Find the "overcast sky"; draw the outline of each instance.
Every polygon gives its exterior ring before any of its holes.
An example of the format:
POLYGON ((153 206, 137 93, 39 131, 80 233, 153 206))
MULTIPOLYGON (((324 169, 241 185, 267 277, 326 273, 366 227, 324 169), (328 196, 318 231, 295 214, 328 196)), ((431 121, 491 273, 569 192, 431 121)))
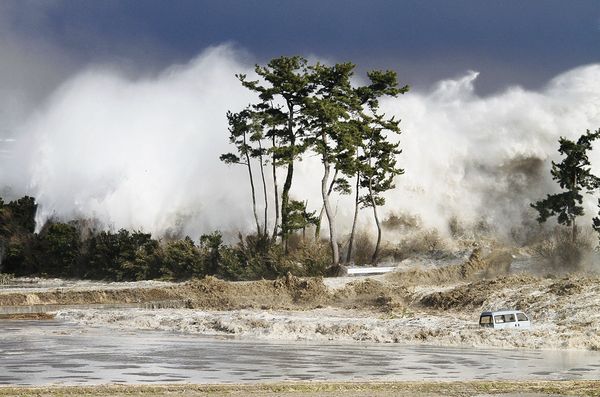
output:
POLYGON ((81 0, 61 1, 1 0, 0 5, 0 50, 9 51, 15 57, 46 63, 50 70, 43 79, 28 74, 40 73, 33 67, 15 67, 19 62, 0 55, 0 70, 12 70, 14 77, 11 81, 38 81, 43 92, 79 67, 95 63, 116 64, 133 72, 157 70, 168 65, 189 60, 207 47, 228 42, 247 52, 251 62, 262 62, 279 55, 314 55, 334 61, 351 61, 358 64, 359 69, 390 68, 399 72, 401 81, 417 87, 426 87, 442 78, 455 77, 470 69, 482 72, 476 86, 479 93, 486 94, 516 84, 529 88, 537 88, 558 73, 577 66, 600 61, 600 0, 493 1, 469 0, 368 0, 261 0, 81 0))

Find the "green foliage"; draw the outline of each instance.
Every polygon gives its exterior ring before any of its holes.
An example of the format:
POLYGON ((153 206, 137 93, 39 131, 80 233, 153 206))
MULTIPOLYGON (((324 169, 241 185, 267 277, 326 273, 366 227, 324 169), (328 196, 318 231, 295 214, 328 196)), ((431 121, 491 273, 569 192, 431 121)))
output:
POLYGON ((52 223, 46 226, 37 237, 36 250, 36 267, 40 273, 62 276, 79 276, 80 274, 78 267, 79 257, 81 251, 80 234, 78 230, 73 226, 69 224, 59 223, 52 223))
POLYGON ((301 276, 310 276, 312 277, 325 276, 331 264, 331 248, 326 242, 310 240, 302 240, 296 249, 286 258, 281 260, 287 262, 287 269, 292 273, 301 276))
POLYGON ((289 223, 288 227, 290 231, 300 230, 304 230, 310 225, 314 225, 318 222, 318 218, 316 215, 316 211, 309 212, 307 209, 307 204, 308 203, 294 200, 291 200, 289 207, 289 223))
POLYGON ((600 199, 598 199, 598 209, 599 207, 598 217, 594 217, 592 221, 592 227, 599 235, 599 239, 600 237, 600 199))
MULTIPOLYGON (((281 196, 281 222, 280 229, 284 244, 291 232, 290 225, 289 193, 292 186, 294 171, 294 162, 306 151, 305 136, 306 117, 305 112, 307 99, 314 92, 314 85, 311 80, 311 75, 305 58, 297 57, 281 57, 273 59, 265 66, 256 66, 255 70, 261 80, 249 81, 246 75, 236 75, 243 86, 258 94, 260 101, 252 105, 252 127, 260 125, 261 132, 254 128, 252 134, 252 141, 259 142, 263 137, 272 141, 272 145, 269 151, 272 157, 273 166, 286 167, 286 175, 281 196)), ((259 146, 259 152, 253 151, 253 155, 266 154, 259 146)))
POLYGON ((32 257, 30 247, 34 240, 32 234, 35 228, 35 214, 37 209, 37 205, 32 197, 26 196, 17 200, 6 203, 0 199, 0 271, 9 272, 17 275, 30 274, 36 271, 35 265, 32 257))
POLYGON ((87 240, 84 248, 85 252, 83 258, 86 265, 84 277, 97 279, 102 278, 120 281, 157 278, 160 274, 160 253, 158 241, 152 239, 150 234, 137 231, 131 233, 124 228, 115 233, 103 231, 87 240))
POLYGON ((394 182, 395 176, 403 174, 404 170, 398 167, 396 157, 401 151, 399 148, 399 142, 393 142, 389 141, 385 131, 400 134, 399 122, 395 120, 383 120, 382 116, 378 116, 367 121, 368 125, 363 131, 364 133, 361 147, 362 153, 358 156, 358 160, 361 165, 360 170, 361 177, 360 185, 368 191, 361 199, 362 204, 366 207, 382 206, 386 203, 381 194, 395 187, 394 182))
POLYGON ((378 259, 381 241, 382 230, 378 216, 377 207, 385 205, 385 200, 382 194, 389 190, 395 188, 394 181, 395 177, 404 173, 404 170, 398 167, 396 157, 402 152, 399 148, 400 143, 389 138, 388 134, 400 134, 399 121, 394 118, 386 118, 385 115, 379 113, 379 95, 393 95, 402 94, 408 91, 408 85, 399 89, 395 72, 388 71, 386 72, 370 72, 371 85, 359 90, 362 101, 368 105, 368 112, 362 112, 359 121, 359 126, 361 133, 361 141, 357 158, 358 164, 357 168, 358 184, 367 192, 358 200, 363 206, 372 208, 374 217, 378 232, 377 239, 371 261, 375 263, 378 259))
POLYGON ((286 274, 286 268, 281 266, 281 258, 284 256, 282 246, 274 245, 268 237, 263 236, 251 235, 244 237, 240 235, 238 244, 235 248, 235 253, 237 260, 238 268, 236 277, 240 279, 267 279, 274 278, 286 274))
POLYGON ((162 277, 177 280, 193 277, 200 277, 205 274, 203 257, 200 251, 191 238, 187 236, 182 240, 169 241, 164 247, 161 262, 161 269, 162 277))
POLYGON ((217 231, 210 234, 205 234, 200 237, 200 249, 203 255, 205 268, 208 274, 215 275, 219 273, 220 267, 220 263, 222 258, 223 244, 222 234, 217 231))
POLYGON ((35 230, 35 216, 37 209, 37 205, 33 197, 25 196, 15 201, 12 201, 0 207, 3 214, 6 210, 8 216, 12 219, 12 224, 17 228, 19 228, 31 233, 35 230))
MULTIPOLYGON (((394 71, 372 71, 368 73, 370 84, 354 88, 351 83, 355 65, 351 63, 341 63, 330 66, 318 63, 311 65, 303 57, 276 57, 265 66, 256 66, 255 71, 261 80, 249 81, 246 75, 237 75, 244 87, 258 94, 260 101, 237 113, 228 112, 230 142, 236 146, 238 152, 221 155, 221 160, 230 163, 246 164, 252 188, 252 199, 258 234, 261 234, 257 215, 255 194, 249 157, 259 157, 263 181, 264 194, 266 198, 262 156, 270 155, 273 169, 274 200, 276 204, 275 229, 279 228, 286 252, 290 234, 313 222, 308 219, 306 209, 299 208, 299 201, 291 200, 289 195, 294 175, 294 162, 301 159, 307 151, 319 155, 324 168, 321 186, 323 200, 322 205, 328 221, 333 265, 338 265, 339 258, 335 217, 328 201, 332 191, 342 194, 351 194, 349 178, 357 176, 357 188, 369 189, 362 199, 364 205, 373 207, 380 235, 381 231, 375 208, 384 204, 383 192, 394 188, 393 179, 404 171, 397 167, 395 157, 400 153, 399 144, 388 139, 388 133, 399 133, 398 121, 379 113, 379 99, 383 96, 394 96, 408 92, 409 86, 399 87, 394 71), (276 167, 286 167, 286 175, 281 196, 281 224, 277 225, 279 218, 276 167), (262 140, 270 141, 270 148, 265 149, 262 140)), ((267 222, 267 200, 265 200, 265 230, 267 222)), ((316 229, 320 231, 320 214, 316 229)))
MULTIPOLYGON (((252 206, 258 234, 262 233, 258 217, 257 208, 256 194, 252 169, 251 158, 256 156, 261 157, 264 153, 257 149, 253 149, 249 142, 252 135, 257 135, 256 139, 260 140, 260 129, 254 126, 257 124, 252 123, 253 113, 247 109, 238 113, 227 112, 230 134, 229 141, 236 147, 238 154, 230 153, 222 154, 219 159, 227 164, 237 164, 244 165, 247 169, 251 188, 252 206)), ((266 233, 267 221, 265 218, 264 232, 266 233)), ((263 167, 262 160, 260 166, 263 167)))
MULTIPOLYGON (((131 232, 123 229, 116 232, 106 231, 95 232, 87 226, 87 222, 77 221, 63 223, 52 221, 43 226, 39 234, 28 232, 23 226, 22 218, 12 218, 12 212, 4 204, 1 208, 4 255, 2 266, 3 273, 12 273, 17 276, 38 276, 101 279, 123 281, 161 278, 175 280, 213 275, 230 280, 245 280, 280 277, 290 272, 297 274, 321 274, 325 266, 322 245, 303 244, 289 255, 285 255, 282 246, 265 234, 240 237, 237 244, 229 245, 224 242, 222 234, 217 231, 201 236, 198 245, 189 237, 162 242, 152 238, 151 234, 138 231, 131 232)), ((314 213, 307 212, 304 203, 294 201, 294 221, 298 226, 314 221, 314 213)), ((25 204, 29 200, 20 200, 25 204)))
MULTIPOLYGON (((552 177, 564 191, 560 193, 549 195, 545 199, 530 205, 538 211, 538 222, 542 223, 552 216, 557 216, 557 223, 568 226, 574 225, 575 219, 585 213, 582 204, 583 199, 582 190, 590 193, 600 187, 600 179, 591 173, 590 163, 587 152, 592 149, 592 143, 600 137, 600 129, 594 132, 587 131, 576 142, 560 137, 558 152, 566 157, 559 163, 552 162, 552 177)), ((575 232, 572 239, 576 239, 575 232)))

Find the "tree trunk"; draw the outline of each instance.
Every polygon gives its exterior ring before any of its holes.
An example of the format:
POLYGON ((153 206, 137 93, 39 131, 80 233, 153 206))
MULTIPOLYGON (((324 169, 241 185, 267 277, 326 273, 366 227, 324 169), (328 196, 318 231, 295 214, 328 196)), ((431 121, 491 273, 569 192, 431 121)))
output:
MULTIPOLYGON (((325 208, 323 204, 320 210, 318 219, 315 230, 315 240, 318 240, 320 233, 320 228, 323 216, 325 212, 325 208)), ((334 174, 334 176, 330 184, 327 195, 330 196, 333 190, 336 178, 337 178, 338 173, 338 169, 336 167, 334 174)))
POLYGON ((325 158, 323 161, 325 170, 321 185, 322 194, 323 202, 329 225, 330 243, 332 251, 332 263, 334 267, 339 266, 339 252, 338 248, 335 224, 332 212, 330 207, 329 200, 329 196, 327 191, 327 187, 330 170, 331 167, 328 161, 325 158))
POLYGON ((357 222, 357 218, 359 211, 359 202, 360 172, 361 171, 357 172, 356 185, 355 204, 353 220, 348 246, 346 261, 348 263, 350 262, 352 257, 353 245, 356 227, 357 222))
POLYGON ((289 221, 289 193, 292 183, 294 168, 295 146, 295 136, 293 130, 293 116, 294 112, 293 107, 288 101, 288 134, 291 157, 287 159, 288 163, 287 171, 282 193, 281 213, 282 219, 282 240, 284 247, 284 251, 287 255, 288 251, 289 221))
POLYGON ((294 168, 294 163, 292 159, 288 165, 286 177, 284 184, 282 194, 281 211, 282 223, 281 221, 282 237, 282 241, 284 245, 284 251, 287 255, 288 251, 288 243, 289 225, 289 192, 291 188, 292 181, 294 168))
MULTIPOLYGON (((276 172, 275 153, 273 153, 272 160, 272 169, 274 188, 275 213, 275 222, 273 232, 273 241, 276 241, 277 233, 280 217, 279 199, 278 192, 278 185, 276 172)), ((273 136, 273 140, 272 147, 275 148, 276 146, 275 136, 273 136)))
POLYGON ((251 168, 250 158, 248 152, 246 140, 246 135, 244 132, 243 139, 243 143, 245 148, 244 152, 245 152, 246 163, 249 175, 250 182, 251 186, 252 200, 253 208, 253 212, 256 224, 257 230, 258 235, 261 235, 261 229, 258 217, 256 202, 255 186, 254 186, 252 169, 251 168))
MULTIPOLYGON (((575 215, 573 215, 572 224, 572 243, 575 244, 577 240, 577 227, 575 219, 576 219, 575 215)), ((576 194, 578 190, 577 187, 577 176, 575 173, 573 176, 573 182, 572 191, 576 194)))
POLYGON ((258 141, 259 149, 259 154, 260 168, 263 188, 264 202, 264 222, 263 229, 265 237, 267 236, 268 232, 267 233, 268 223, 268 201, 266 181, 265 177, 262 150, 262 146, 260 140, 258 141))
POLYGON ((375 264, 378 258, 382 233, 377 211, 377 206, 373 195, 372 186, 372 181, 373 180, 369 179, 369 195, 371 199, 371 204, 373 208, 373 211, 378 233, 375 249, 372 258, 372 263, 375 264))

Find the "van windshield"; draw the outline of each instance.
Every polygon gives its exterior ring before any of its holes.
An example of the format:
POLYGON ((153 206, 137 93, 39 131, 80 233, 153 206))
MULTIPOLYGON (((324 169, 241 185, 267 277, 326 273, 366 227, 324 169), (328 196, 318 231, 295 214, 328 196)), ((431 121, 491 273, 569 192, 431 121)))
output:
POLYGON ((492 316, 490 315, 482 315, 480 318, 479 324, 482 326, 491 326, 493 325, 492 316))

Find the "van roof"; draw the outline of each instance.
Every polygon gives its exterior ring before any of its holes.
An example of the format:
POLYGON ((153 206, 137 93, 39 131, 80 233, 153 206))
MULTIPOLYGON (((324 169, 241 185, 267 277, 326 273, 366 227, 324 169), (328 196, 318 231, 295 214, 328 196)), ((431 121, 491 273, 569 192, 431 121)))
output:
POLYGON ((481 313, 481 316, 486 315, 498 315, 516 313, 523 313, 522 311, 518 310, 510 310, 502 309, 504 310, 492 311, 485 311, 481 313))

